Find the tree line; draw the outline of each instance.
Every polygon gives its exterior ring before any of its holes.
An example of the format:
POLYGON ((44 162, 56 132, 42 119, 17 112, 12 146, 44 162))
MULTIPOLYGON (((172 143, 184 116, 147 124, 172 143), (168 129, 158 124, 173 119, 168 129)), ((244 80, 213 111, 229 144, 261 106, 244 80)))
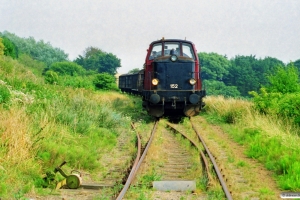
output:
MULTIPOLYGON (((222 95, 226 97, 241 97, 253 100, 256 109, 263 113, 282 116, 300 125, 300 88, 299 79, 300 59, 294 61, 286 64, 276 58, 268 57, 262 58, 258 58, 254 55, 246 56, 238 55, 233 58, 229 59, 225 56, 215 53, 210 53, 200 52, 198 55, 200 61, 202 81, 208 95, 222 95)), ((118 68, 121 67, 121 60, 112 53, 108 53, 96 47, 89 47, 73 61, 68 60, 68 55, 63 50, 53 47, 49 42, 37 41, 32 37, 26 38, 21 38, 14 34, 6 31, 0 34, 0 55, 10 56, 26 66, 30 67, 34 73, 44 76, 45 82, 65 86, 69 86, 77 88, 87 88, 95 90, 99 89, 104 90, 118 90, 115 77, 118 68)), ((133 73, 140 71, 136 68, 128 72, 133 73)))
MULTIPOLYGON (((17 59, 26 64, 32 66, 36 66, 45 77, 46 81, 51 84, 58 84, 99 89, 116 89, 115 80, 114 76, 121 65, 121 60, 115 55, 104 51, 96 47, 88 47, 73 61, 68 60, 68 55, 63 50, 54 47, 48 42, 44 42, 43 40, 37 41, 32 37, 26 38, 22 38, 12 33, 5 31, 0 34, 1 42, 4 46, 4 55, 17 59), (106 84, 102 80, 110 81, 106 84)), ((235 97, 251 97, 250 91, 259 92, 260 88, 270 84, 269 76, 274 74, 277 68, 285 68, 292 65, 300 70, 300 59, 286 64, 276 58, 268 57, 262 58, 258 58, 254 55, 246 56, 238 55, 233 58, 228 59, 226 55, 222 55, 215 53, 200 52, 198 55, 200 61, 201 71, 201 76, 203 80, 203 84, 206 90, 208 95, 219 95, 235 97)), ((127 73, 133 73, 140 70, 136 68, 127 73)))
POLYGON ((56 84, 66 86, 90 88, 91 89, 117 90, 115 74, 116 74, 118 68, 121 67, 121 60, 115 55, 111 53, 108 53, 96 47, 88 47, 84 50, 83 55, 79 55, 75 60, 71 61, 68 58, 68 54, 62 50, 54 47, 48 42, 44 42, 43 40, 37 41, 32 37, 26 38, 22 38, 14 34, 7 31, 0 33, 0 53, 1 51, 1 47, 4 55, 17 59, 25 65, 33 68, 33 70, 45 77, 45 81, 51 84, 56 84))
POLYGON ((240 96, 245 97, 250 97, 249 92, 254 91, 258 92, 261 87, 270 84, 269 78, 268 77, 275 74, 278 68, 285 68, 292 65, 299 69, 300 69, 300 59, 296 60, 296 61, 285 64, 277 58, 268 57, 262 58, 258 58, 254 55, 246 56, 238 55, 233 58, 229 59, 225 56, 220 55, 216 53, 199 53, 198 55, 202 71, 201 74, 203 81, 205 87, 206 87, 208 94, 215 95, 231 96, 236 97, 240 96))

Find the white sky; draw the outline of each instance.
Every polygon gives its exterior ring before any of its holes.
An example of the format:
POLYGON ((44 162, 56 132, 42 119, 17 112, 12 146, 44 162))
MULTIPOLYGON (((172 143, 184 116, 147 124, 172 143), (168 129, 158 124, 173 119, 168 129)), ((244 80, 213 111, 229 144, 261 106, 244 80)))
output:
POLYGON ((300 59, 300 0, 294 0, 160 0, 0 0, 0 32, 8 31, 22 37, 32 36, 37 40, 43 40, 52 44, 52 46, 60 48, 66 52, 71 60, 82 54, 87 47, 92 46, 100 48, 115 55, 120 58, 122 67, 117 70, 121 73, 125 73, 134 68, 142 68, 146 54, 146 50, 151 42, 158 39, 165 38, 186 39, 194 42, 199 52, 215 52, 222 55, 226 55, 231 58, 237 55, 254 55, 258 58, 263 58, 267 56, 274 57, 286 63, 300 59))

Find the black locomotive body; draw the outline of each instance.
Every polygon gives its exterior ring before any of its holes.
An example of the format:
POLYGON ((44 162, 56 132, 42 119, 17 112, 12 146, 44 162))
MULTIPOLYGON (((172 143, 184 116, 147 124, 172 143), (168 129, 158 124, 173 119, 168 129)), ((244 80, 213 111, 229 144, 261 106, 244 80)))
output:
POLYGON ((172 113, 179 112, 183 113, 187 116, 193 116, 199 113, 204 104, 202 99, 205 95, 205 90, 202 90, 202 86, 199 62, 194 43, 184 40, 171 39, 167 40, 162 39, 151 43, 147 54, 143 70, 135 74, 127 74, 119 76, 119 87, 122 91, 141 95, 143 99, 143 107, 149 112, 147 113, 158 118, 166 113, 172 113))

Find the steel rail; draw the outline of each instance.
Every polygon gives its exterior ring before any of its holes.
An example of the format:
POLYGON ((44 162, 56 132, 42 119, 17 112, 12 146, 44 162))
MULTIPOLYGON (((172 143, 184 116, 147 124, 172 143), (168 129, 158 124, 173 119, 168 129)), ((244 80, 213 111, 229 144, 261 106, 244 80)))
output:
MULTIPOLYGON (((125 184, 123 188, 116 199, 119 200, 121 200, 124 196, 130 185, 133 178, 135 174, 135 170, 140 157, 141 151, 141 141, 140 137, 138 133, 136 133, 136 136, 138 141, 138 145, 137 149, 138 149, 137 155, 136 157, 130 173, 125 184)), ((132 128, 135 129, 133 123, 131 123, 132 128)))
MULTIPOLYGON (((137 132, 138 144, 138 152, 133 166, 125 184, 122 190, 119 194, 116 200, 120 200, 124 197, 132 182, 139 168, 145 157, 152 142, 156 129, 158 122, 159 121, 155 121, 155 123, 151 133, 151 136, 143 153, 142 156, 140 156, 141 152, 141 141, 138 133, 137 132)), ((135 128, 132 122, 131 125, 134 130, 135 128)))
POLYGON ((199 139, 204 147, 206 152, 211 160, 213 164, 215 172, 216 172, 220 182, 222 186, 222 188, 228 200, 232 200, 233 199, 231 194, 227 187, 226 183, 223 178, 221 173, 214 158, 206 145, 203 139, 200 135, 193 123, 191 119, 190 120, 192 127, 197 134, 199 139))

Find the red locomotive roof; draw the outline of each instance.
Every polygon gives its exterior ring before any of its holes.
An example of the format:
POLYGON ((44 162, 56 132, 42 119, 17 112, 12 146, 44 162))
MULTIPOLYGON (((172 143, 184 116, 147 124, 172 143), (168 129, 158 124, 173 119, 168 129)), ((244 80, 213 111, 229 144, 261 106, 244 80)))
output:
POLYGON ((162 42, 184 42, 192 44, 195 44, 192 42, 187 40, 177 39, 163 39, 155 41, 154 41, 149 45, 151 45, 155 43, 162 42))

